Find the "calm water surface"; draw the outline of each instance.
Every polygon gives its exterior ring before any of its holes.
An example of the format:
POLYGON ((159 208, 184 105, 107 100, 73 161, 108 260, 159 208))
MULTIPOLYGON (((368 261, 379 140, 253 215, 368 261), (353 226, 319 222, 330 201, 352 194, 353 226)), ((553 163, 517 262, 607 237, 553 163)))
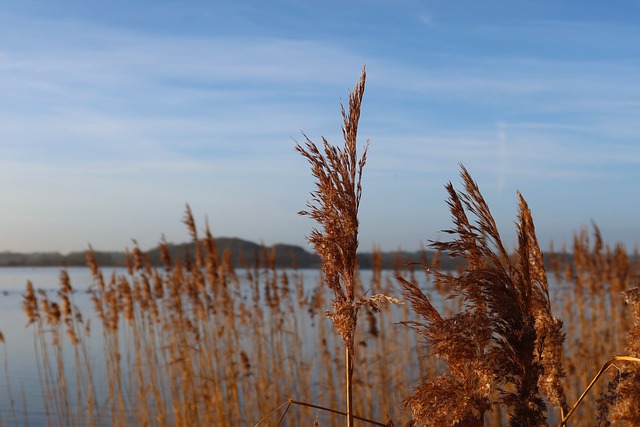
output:
MULTIPOLYGON (((36 289, 45 289, 54 297, 59 284, 60 267, 13 267, 9 268, 0 268, 0 328, 5 338, 5 344, 0 354, 3 365, 0 371, 0 426, 11 425, 47 426, 44 412, 43 397, 39 379, 34 347, 34 331, 32 327, 27 327, 27 321, 22 310, 22 299, 27 281, 31 281, 36 289), (8 386, 10 389, 14 404, 12 412, 8 386), (9 364, 6 370, 5 363, 9 364)), ((89 296, 86 291, 91 282, 91 275, 86 267, 74 267, 67 269, 76 292, 73 297, 75 304, 79 307, 84 315, 89 315, 91 310, 89 296)), ((90 344, 89 349, 96 359, 100 358, 99 346, 90 344)), ((112 270, 105 269, 103 273, 110 274, 112 270)), ((69 369, 73 368, 71 363, 69 369)))

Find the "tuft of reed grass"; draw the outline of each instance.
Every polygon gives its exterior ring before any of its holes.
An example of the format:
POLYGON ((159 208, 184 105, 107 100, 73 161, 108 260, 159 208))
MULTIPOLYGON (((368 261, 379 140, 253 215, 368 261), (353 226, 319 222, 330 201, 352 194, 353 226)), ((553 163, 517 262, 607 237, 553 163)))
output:
POLYGON ((493 408, 503 408, 508 413, 510 426, 546 426, 547 410, 543 395, 563 412, 567 409, 565 394, 561 384, 564 373, 562 365, 563 341, 562 322, 552 316, 546 274, 529 208, 519 193, 518 238, 517 256, 513 260, 506 251, 488 206, 467 170, 462 166, 461 174, 465 192, 457 192, 451 183, 447 184, 448 202, 455 227, 445 232, 454 236, 453 240, 433 242, 432 247, 465 259, 467 267, 458 274, 451 272, 434 272, 434 281, 450 290, 451 297, 459 298, 462 310, 446 317, 437 311, 429 299, 415 284, 398 276, 404 294, 421 320, 402 322, 419 332, 430 348, 430 354, 442 360, 447 366, 446 372, 419 385, 405 403, 411 409, 415 424, 430 426, 447 425, 483 426, 485 414, 493 408))
POLYGON ((357 134, 366 79, 366 67, 353 91, 349 95, 348 111, 341 105, 343 124, 342 128, 344 143, 342 147, 332 145, 323 137, 322 150, 304 134, 305 145, 296 144, 296 150, 310 162, 312 174, 316 180, 316 189, 311 193, 312 201, 307 204, 309 210, 299 212, 300 215, 308 216, 321 225, 321 229, 313 228, 308 240, 322 259, 322 271, 326 285, 333 293, 333 311, 327 313, 345 344, 346 412, 347 426, 353 426, 353 364, 355 349, 355 337, 359 311, 365 306, 374 311, 379 311, 381 306, 394 299, 382 294, 377 294, 370 297, 356 296, 358 235, 359 222, 358 213, 362 192, 361 180, 369 143, 365 145, 362 155, 358 159, 357 150, 357 134))

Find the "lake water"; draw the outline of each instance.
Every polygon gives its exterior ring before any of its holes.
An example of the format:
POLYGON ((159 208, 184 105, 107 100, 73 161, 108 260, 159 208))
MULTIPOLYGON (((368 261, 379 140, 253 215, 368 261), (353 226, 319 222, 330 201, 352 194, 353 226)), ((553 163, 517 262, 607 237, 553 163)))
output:
MULTIPOLYGON (((0 330, 5 338, 4 349, 6 353, 1 355, 3 364, 8 362, 8 371, 3 365, 0 375, 0 425, 24 425, 26 421, 31 426, 47 426, 44 410, 43 397, 38 372, 34 347, 34 335, 32 327, 26 327, 27 321, 22 309, 22 302, 27 280, 31 281, 36 289, 46 289, 52 296, 59 287, 59 276, 61 269, 56 267, 0 268, 0 330), (15 401, 12 412, 8 386, 15 401), (26 420, 24 407, 26 404, 26 420)), ((74 302, 85 313, 89 313, 90 309, 89 295, 85 292, 92 279, 87 268, 80 267, 67 269, 73 285, 77 291, 74 295, 74 302)), ((99 351, 93 356, 99 358, 99 351)))

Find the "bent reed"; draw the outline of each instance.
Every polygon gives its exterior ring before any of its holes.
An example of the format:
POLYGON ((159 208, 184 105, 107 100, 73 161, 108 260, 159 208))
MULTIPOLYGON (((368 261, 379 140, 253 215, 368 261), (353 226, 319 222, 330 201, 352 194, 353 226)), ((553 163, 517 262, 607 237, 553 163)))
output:
MULTIPOLYGON (((184 219, 194 250, 175 257, 163 238, 160 243, 163 264, 157 267, 137 244, 128 252, 126 268, 105 274, 90 247, 86 261, 93 280, 88 289, 93 311, 82 313, 78 307, 78 284, 72 284, 67 270, 61 270, 59 291, 51 294, 28 281, 22 306, 34 337, 34 347, 47 422, 51 426, 114 426, 275 425, 408 425, 444 426, 640 425, 640 296, 637 286, 640 269, 638 252, 630 256, 623 245, 607 246, 597 226, 577 232, 571 247, 542 253, 537 241, 531 212, 524 198, 518 193, 517 246, 512 252, 504 246, 489 207, 467 169, 460 167, 464 192, 446 185, 453 222, 451 240, 434 242, 435 258, 423 252, 421 265, 398 257, 393 271, 382 270, 380 248, 374 248, 372 271, 360 270, 356 259, 361 181, 368 145, 358 158, 356 139, 366 75, 364 71, 342 112, 344 145, 336 148, 324 140, 320 148, 308 138, 295 148, 308 160, 317 186, 304 214, 319 223, 308 239, 323 261, 321 271, 276 268, 275 253, 264 248, 253 265, 232 263, 230 252, 220 250, 207 223, 201 235, 188 205, 184 219), (463 260, 457 272, 440 269, 442 255, 463 260), (605 369, 612 373, 608 382, 602 378, 605 369), (408 304, 382 304, 402 300, 408 304)), ((11 404, 11 414, 0 414, 0 423, 9 424, 21 417, 11 404)))

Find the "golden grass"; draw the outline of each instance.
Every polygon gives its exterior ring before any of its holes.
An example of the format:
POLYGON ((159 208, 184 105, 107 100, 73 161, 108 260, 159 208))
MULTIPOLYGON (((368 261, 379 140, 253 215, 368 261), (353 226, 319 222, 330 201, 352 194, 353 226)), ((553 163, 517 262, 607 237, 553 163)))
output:
MULTIPOLYGON (((208 248, 216 247, 208 231, 201 242, 200 262, 191 253, 189 261, 169 258, 163 267, 150 266, 143 253, 135 249, 130 254, 130 271, 105 277, 89 251, 87 261, 94 275, 92 328, 75 307, 66 274, 62 273, 60 291, 55 297, 26 286, 24 309, 32 324, 43 390, 51 425, 192 425, 205 422, 216 425, 252 425, 290 399, 345 412, 343 344, 323 314, 333 298, 321 275, 318 283, 309 283, 309 272, 275 269, 265 256, 261 264, 237 271, 208 248), (92 359, 90 341, 99 341, 104 359, 92 359), (73 370, 63 363, 69 357, 73 370)), ((561 278, 561 282, 549 284, 550 306, 563 319, 566 336, 562 365, 567 374, 563 382, 568 402, 575 402, 605 361, 624 352, 632 330, 631 303, 625 303, 624 296, 610 290, 611 285, 621 291, 631 289, 639 270, 632 260, 609 248, 597 249, 583 238, 574 250, 582 254, 572 260, 565 254, 553 254, 556 264, 548 276, 561 278)), ((408 305, 382 308, 377 316, 365 310, 353 341, 357 348, 354 359, 353 414, 384 423, 387 415, 399 426, 414 418, 401 404, 416 384, 446 374, 446 365, 436 359, 420 357, 434 351, 411 329, 399 326, 397 322, 421 320, 408 305)), ((420 287, 443 317, 455 316, 464 306, 460 298, 446 299, 448 288, 433 277, 433 269, 422 274, 409 265, 387 273, 377 266, 363 284, 361 272, 356 275, 359 289, 399 297, 395 275, 420 287)), ((612 403, 621 402, 622 394, 611 393, 602 377, 571 415, 569 426, 597 425, 599 396, 613 395, 612 403)), ((319 425, 344 425, 344 416, 294 404, 285 417, 285 425, 312 424, 318 416, 319 425)), ((493 403, 483 418, 484 425, 507 425, 509 412, 493 403)), ((616 360, 613 380, 629 380, 636 369, 616 360)), ((552 412, 548 418, 551 425, 560 425, 562 416, 552 412)), ((627 392, 627 400, 637 401, 637 395, 627 392)), ((277 416, 266 425, 276 424, 277 416)))
POLYGON ((362 75, 354 90, 349 96, 349 106, 347 112, 342 105, 344 147, 333 146, 323 137, 323 151, 305 135, 306 143, 304 148, 297 143, 296 148, 310 163, 312 175, 316 178, 316 189, 312 194, 312 202, 308 203, 309 211, 300 211, 301 215, 309 216, 322 226, 321 230, 313 228, 308 240, 322 259, 322 271, 326 285, 333 293, 332 305, 334 310, 327 314, 334 324, 336 332, 345 343, 345 385, 346 407, 345 415, 347 427, 351 427, 354 421, 353 406, 353 379, 356 331, 359 312, 365 307, 374 312, 379 312, 386 302, 399 303, 398 299, 382 294, 376 294, 367 298, 364 294, 358 295, 357 278, 357 258, 359 221, 358 213, 362 192, 361 181, 363 169, 366 163, 368 142, 359 160, 357 154, 357 134, 367 70, 363 69, 362 75))

